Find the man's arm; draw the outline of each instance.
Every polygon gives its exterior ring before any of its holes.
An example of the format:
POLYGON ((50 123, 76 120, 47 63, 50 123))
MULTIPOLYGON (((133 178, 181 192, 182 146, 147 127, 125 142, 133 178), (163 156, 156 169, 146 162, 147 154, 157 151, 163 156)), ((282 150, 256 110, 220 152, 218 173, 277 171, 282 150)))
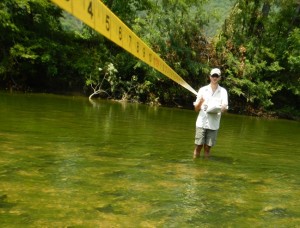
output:
POLYGON ((222 105, 221 112, 226 112, 228 109, 228 94, 226 90, 227 89, 223 89, 222 96, 222 105))
POLYGON ((203 97, 200 97, 202 98, 198 101, 200 102, 194 102, 194 108, 196 112, 199 112, 204 101, 203 97))

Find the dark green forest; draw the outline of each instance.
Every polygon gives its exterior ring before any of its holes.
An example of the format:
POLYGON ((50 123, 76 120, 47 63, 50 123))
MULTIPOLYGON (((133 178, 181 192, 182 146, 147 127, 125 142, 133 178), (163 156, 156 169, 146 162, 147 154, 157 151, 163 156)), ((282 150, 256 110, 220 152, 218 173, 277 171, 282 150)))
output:
MULTIPOLYGON (((300 90, 300 0, 246 0, 228 1, 186 0, 102 0, 108 7, 151 48, 156 52, 187 82, 196 90, 207 83, 210 68, 219 67, 222 71, 222 85, 229 91, 230 112, 258 116, 270 116, 293 119, 299 119, 300 90)), ((47 0, 0 0, 0 89, 12 92, 35 92, 69 94, 78 93, 88 97, 92 94, 93 98, 114 99, 165 106, 191 108, 195 98, 193 94, 145 64, 88 27, 47 0)))

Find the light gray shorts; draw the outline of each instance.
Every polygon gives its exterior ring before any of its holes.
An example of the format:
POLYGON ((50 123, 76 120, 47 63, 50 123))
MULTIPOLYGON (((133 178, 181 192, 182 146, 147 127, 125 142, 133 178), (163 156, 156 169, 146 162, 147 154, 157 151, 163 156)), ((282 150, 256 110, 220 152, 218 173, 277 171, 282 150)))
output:
POLYGON ((195 142, 196 145, 203 145, 205 144, 212 147, 213 146, 216 144, 217 134, 218 134, 218 130, 213 130, 196 127, 195 142))

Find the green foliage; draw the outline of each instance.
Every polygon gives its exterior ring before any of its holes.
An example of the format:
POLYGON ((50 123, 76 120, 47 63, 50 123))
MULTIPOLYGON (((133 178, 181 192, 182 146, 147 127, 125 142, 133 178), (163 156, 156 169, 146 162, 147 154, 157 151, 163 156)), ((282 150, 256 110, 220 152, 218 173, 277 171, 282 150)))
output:
POLYGON ((118 77, 116 75, 117 71, 118 72, 114 65, 111 63, 106 63, 103 69, 99 67, 98 69, 101 74, 97 74, 97 73, 90 74, 90 77, 86 79, 86 85, 91 87, 93 89, 93 93, 89 96, 90 100, 94 95, 104 93, 108 94, 107 91, 103 90, 102 87, 104 81, 106 81, 110 84, 110 88, 111 92, 114 92, 115 88, 119 83, 118 77), (101 77, 102 73, 103 75, 101 79, 101 77))
POLYGON ((204 12, 203 12, 206 17, 209 18, 208 25, 204 26, 204 30, 205 34, 209 37, 213 37, 217 35, 221 32, 222 25, 224 21, 228 16, 236 0, 224 0, 220 1, 214 0, 216 1, 209 0, 211 1, 206 1, 204 5, 204 12))
POLYGON ((299 29, 297 26, 297 20, 299 20, 299 14, 300 4, 293 1, 245 1, 239 0, 235 5, 229 18, 225 21, 222 33, 216 43, 217 56, 227 72, 228 76, 224 83, 229 90, 234 102, 243 100, 247 106, 247 109, 251 108, 268 110, 273 106, 278 107, 277 99, 272 99, 284 89, 286 98, 285 103, 294 104, 289 98, 294 94, 299 94, 299 90, 300 86, 299 81, 299 29))
POLYGON ((288 45, 287 49, 284 53, 284 56, 287 62, 287 64, 290 70, 290 77, 294 79, 289 83, 289 87, 293 92, 294 94, 299 95, 300 95, 300 78, 299 74, 300 66, 300 29, 298 28, 294 28, 292 32, 290 34, 287 40, 287 45, 288 45))
POLYGON ((21 44, 16 43, 10 50, 10 54, 12 57, 12 58, 29 59, 34 60, 38 58, 38 55, 32 50, 36 48, 34 46, 26 47, 25 47, 21 44))
POLYGON ((42 86, 45 86, 47 77, 57 73, 56 67, 48 63, 56 58, 54 51, 59 44, 51 39, 59 34, 60 26, 58 19, 61 10, 59 10, 46 0, 28 1, 1 1, 1 15, 7 15, 1 20, 3 20, 0 26, 0 34, 2 34, 0 38, 1 54, 0 63, 1 69, 6 69, 1 71, 2 78, 7 81, 9 87, 25 89, 35 85, 34 79, 35 80, 40 77, 39 74, 45 74, 44 78, 40 80, 42 86))
MULTIPOLYGON (((204 26, 207 25, 208 19, 204 14, 203 5, 206 1, 193 0, 187 1, 175 1, 165 0, 163 1, 157 1, 155 6, 146 14, 142 17, 137 18, 134 28, 135 32, 150 46, 186 81, 193 87, 197 88, 201 85, 205 84, 207 78, 205 72, 207 72, 211 54, 211 48, 203 31, 204 26)), ((177 103, 178 96, 184 99, 194 99, 189 92, 181 88, 171 80, 163 78, 157 72, 156 76, 160 80, 155 83, 155 91, 152 92, 158 95, 163 104, 172 104, 177 103)), ((186 103, 181 100, 180 103, 186 103)), ((210 64, 214 64, 213 60, 210 64)))
MULTIPOLYGON (((233 0, 220 1, 194 0, 104 0, 103 2, 174 69, 186 81, 196 89, 207 83, 207 76, 211 67, 220 67, 225 78, 222 82, 229 92, 231 107, 238 112, 252 112, 257 109, 264 110, 276 109, 297 111, 296 105, 299 101, 300 41, 299 17, 300 7, 299 2, 291 0, 280 1, 276 0, 265 1, 261 0, 249 1, 238 0, 227 18, 229 7, 233 4, 233 0), (212 39, 205 34, 212 35, 220 28, 219 23, 226 17, 221 33, 212 39)), ((194 97, 191 93, 120 48, 47 0, 1 0, 0 5, 0 83, 1 88, 52 92, 76 90, 90 94, 98 90, 110 98, 157 104, 184 106, 191 103, 194 97), (99 67, 103 68, 100 72, 99 67)))

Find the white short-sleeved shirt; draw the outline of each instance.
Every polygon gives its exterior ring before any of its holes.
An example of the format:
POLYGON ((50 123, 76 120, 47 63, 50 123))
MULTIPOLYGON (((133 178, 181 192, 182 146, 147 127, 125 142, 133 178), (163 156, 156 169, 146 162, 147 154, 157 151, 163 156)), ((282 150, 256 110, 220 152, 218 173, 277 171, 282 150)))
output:
POLYGON ((193 103, 196 104, 200 101, 201 97, 203 97, 204 101, 201 107, 201 109, 198 115, 196 123, 196 127, 201 127, 206 129, 217 130, 219 129, 221 116, 221 112, 215 113, 208 113, 206 112, 207 108, 213 105, 217 104, 224 107, 228 110, 228 95, 226 89, 218 85, 218 87, 214 93, 212 90, 211 85, 206 85, 208 86, 201 87, 198 92, 196 101, 193 103))

